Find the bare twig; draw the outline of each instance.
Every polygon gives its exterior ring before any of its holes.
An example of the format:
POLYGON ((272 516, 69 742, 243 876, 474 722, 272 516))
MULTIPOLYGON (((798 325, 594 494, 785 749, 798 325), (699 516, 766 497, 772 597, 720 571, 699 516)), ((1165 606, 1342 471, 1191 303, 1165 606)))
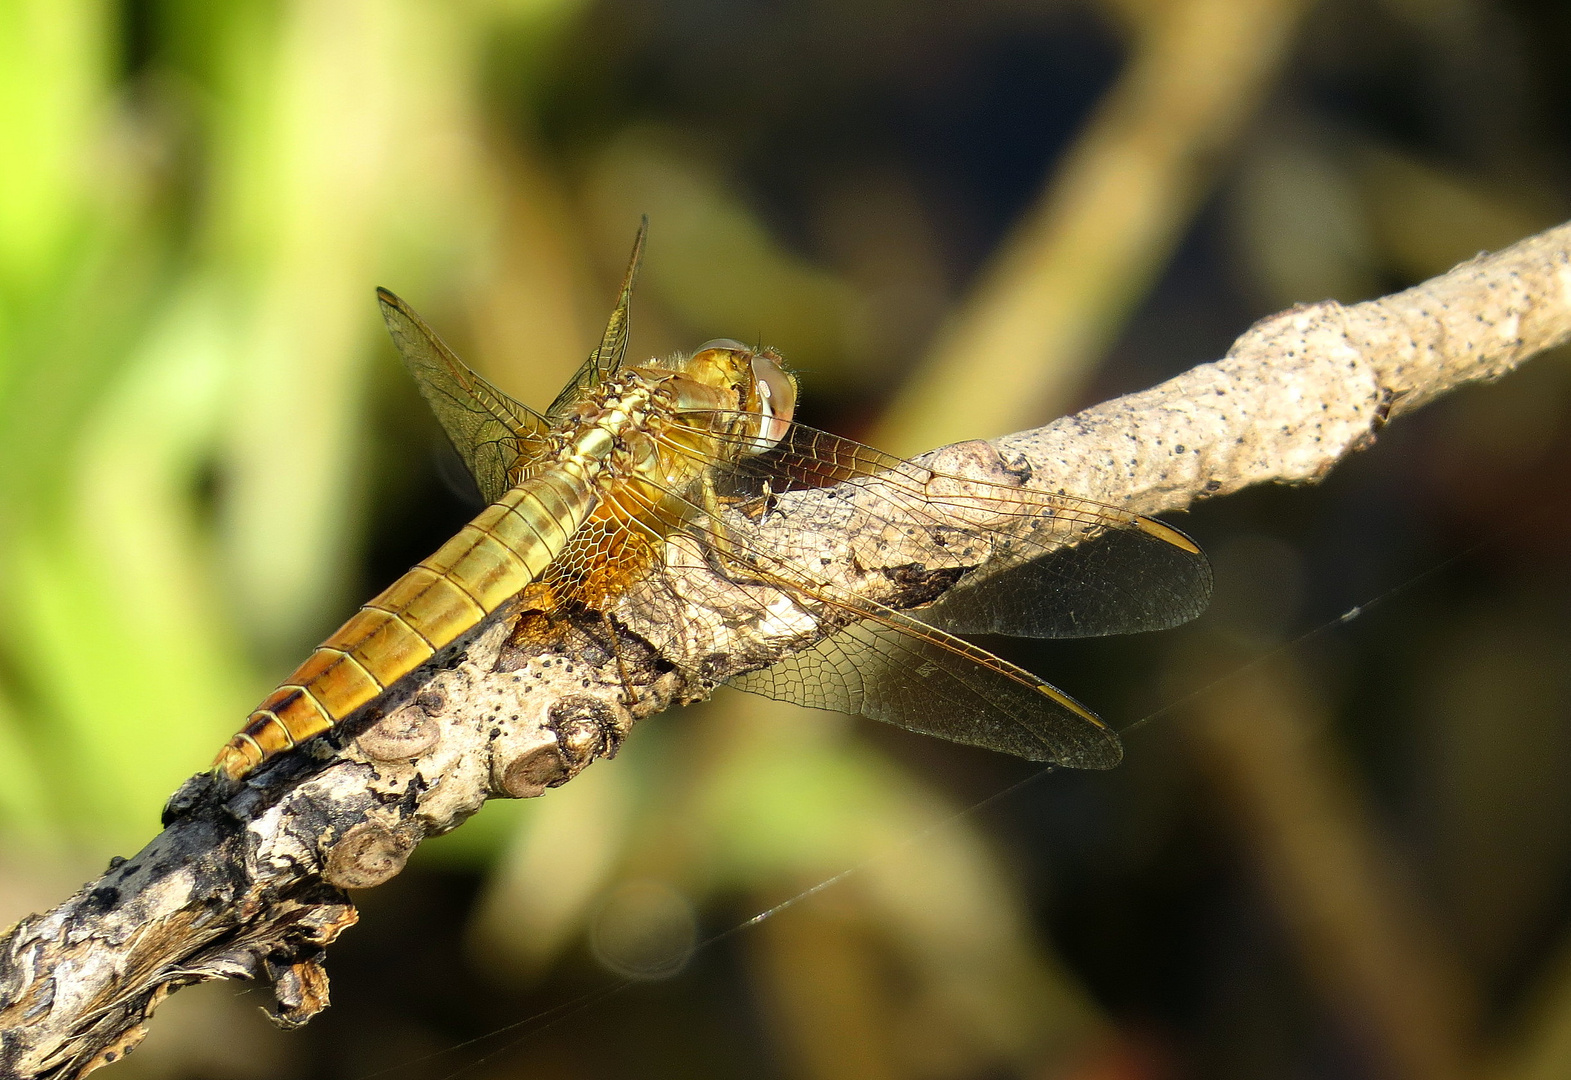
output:
MULTIPOLYGON (((238 793, 223 790, 207 775, 192 779, 172 801, 166 829, 139 855, 114 867, 51 912, 22 920, 0 943, 0 1076, 77 1077, 134 1047, 153 1008, 177 986, 226 976, 271 980, 282 1022, 301 1023, 327 1004, 322 951, 355 917, 343 889, 375 886, 398 872, 419 840, 454 828, 492 796, 535 796, 570 779, 596 757, 612 756, 633 720, 695 698, 761 658, 756 641, 685 637, 663 632, 682 612, 656 609, 649 597, 630 597, 613 614, 620 641, 613 656, 598 620, 582 626, 538 626, 517 614, 486 623, 460 649, 421 670, 360 719, 255 773, 238 793), (634 708, 623 706, 625 680, 641 694, 634 708)), ((1387 420, 1466 382, 1493 378, 1571 335, 1571 226, 1561 226, 1405 292, 1350 308, 1328 302, 1294 309, 1252 327, 1223 360, 1031 432, 935 451, 925 463, 964 476, 1076 494, 1143 512, 1165 511, 1256 483, 1316 480, 1351 451, 1368 445, 1387 420)), ((764 523, 779 545, 818 552, 844 549, 845 529, 858 527, 856 498, 833 491, 792 493, 764 523)), ((899 604, 899 583, 879 570, 913 562, 907 540, 884 533, 837 585, 899 604)), ((724 589, 754 588, 722 581, 697 560, 678 573, 678 595, 720 596, 724 589)))
POLYGON ((1375 828, 1331 741, 1319 738, 1314 697, 1289 659, 1244 674, 1191 709, 1186 732, 1198 749, 1197 757, 1222 790, 1228 823, 1244 837, 1307 973, 1326 1006, 1364 1038, 1382 1075, 1420 1080, 1458 1080, 1474 1074, 1473 1048, 1479 1009, 1466 973, 1445 947, 1436 923, 1395 868, 1400 862, 1375 828))

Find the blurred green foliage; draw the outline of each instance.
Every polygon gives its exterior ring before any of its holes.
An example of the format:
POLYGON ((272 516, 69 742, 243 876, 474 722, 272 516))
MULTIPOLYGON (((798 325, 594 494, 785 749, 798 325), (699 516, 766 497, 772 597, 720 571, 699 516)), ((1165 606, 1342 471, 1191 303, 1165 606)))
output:
MULTIPOLYGON (((1252 319, 1300 300, 1376 296, 1557 221, 1571 202, 1566 10, 1550 0, 1128 0, 1019 2, 608 0, 0 0, 0 911, 50 904, 106 856, 144 843, 169 792, 205 763, 262 694, 359 601, 438 545, 474 509, 445 485, 441 440, 387 346, 371 290, 382 283, 408 297, 472 363, 528 403, 547 402, 596 336, 639 212, 654 220, 632 347, 645 356, 723 335, 775 344, 803 374, 808 420, 855 435, 934 369, 965 377, 986 347, 1002 412, 934 417, 983 436, 1212 360, 1252 319)), ((1134 718, 1487 536, 1495 546, 1283 663, 1231 735, 1220 693, 1141 731, 1118 774, 1042 781, 978 816, 952 815, 1025 775, 1013 763, 733 696, 640 727, 622 754, 537 802, 496 806, 423 849, 403 879, 363 897, 365 923, 334 949, 336 1007, 303 1034, 276 1036, 229 990, 177 995, 125 1072, 153 1077, 448 1075, 448 1047, 604 986, 608 940, 638 940, 640 909, 705 938, 853 866, 857 872, 760 924, 676 959, 686 974, 550 1028, 503 1036, 485 1076, 1108 1077, 1401 1075, 1434 1079, 1415 1059, 1521 1079, 1564 1075, 1571 1029, 1566 623, 1567 582, 1558 518, 1500 541, 1501 526, 1559 498, 1571 469, 1571 390, 1561 361, 1548 359, 1500 385, 1402 423, 1319 490, 1249 493, 1191 516, 1218 567, 1217 609, 1189 635, 1020 655, 1112 717, 1134 718), (1370 1004, 1428 997, 1453 1008, 1392 1018, 1370 1004), (1323 856, 1295 863, 1306 834, 1323 856)), ((891 436, 924 447, 920 416, 891 436)))
POLYGON ((278 667, 339 615, 362 583, 351 567, 367 506, 366 404, 371 362, 383 352, 368 288, 383 277, 414 284, 482 247, 488 203, 475 158, 472 78, 480 45, 503 25, 541 35, 573 10, 570 4, 474 5, 459 19, 428 5, 314 6, 15 2, 1 7, 0 176, 0 357, 4 364, 0 424, 5 647, 5 827, 117 847, 145 837, 163 797, 195 768, 278 667))

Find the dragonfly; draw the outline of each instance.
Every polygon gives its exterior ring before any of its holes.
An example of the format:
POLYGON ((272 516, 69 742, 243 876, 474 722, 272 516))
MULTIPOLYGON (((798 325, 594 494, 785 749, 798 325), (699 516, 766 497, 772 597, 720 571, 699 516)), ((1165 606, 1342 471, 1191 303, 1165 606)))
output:
POLYGON ((1170 628, 1196 616, 1210 599, 1211 569, 1196 543, 1173 526, 1093 501, 942 473, 793 421, 799 385, 777 352, 722 338, 689 354, 626 364, 631 299, 648 229, 643 221, 616 304, 599 345, 542 414, 515 400, 465 365, 410 306, 388 290, 377 290, 382 313, 402 359, 488 504, 449 541, 362 607, 266 697, 213 762, 216 771, 234 780, 365 710, 435 657, 459 649, 478 627, 516 611, 526 593, 533 608, 598 614, 604 620, 632 596, 668 586, 692 619, 713 631, 751 625, 760 664, 728 680, 742 689, 807 706, 863 715, 913 731, 1071 768, 1109 768, 1122 758, 1120 738, 1095 713, 1046 681, 957 635, 996 634, 1036 638, 1082 637, 1170 628), (820 547, 804 551, 770 528, 794 493, 838 488, 861 528, 918 537, 935 559, 909 562, 902 572, 931 586, 918 606, 900 610, 843 584, 820 547), (697 558, 729 589, 724 607, 676 577, 697 558))

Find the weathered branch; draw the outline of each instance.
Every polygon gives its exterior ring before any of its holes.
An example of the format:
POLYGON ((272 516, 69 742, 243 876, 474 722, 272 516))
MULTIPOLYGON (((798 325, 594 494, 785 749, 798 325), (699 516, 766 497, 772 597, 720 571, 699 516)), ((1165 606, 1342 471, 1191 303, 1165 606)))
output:
MULTIPOLYGON (((604 621, 563 624, 514 610, 410 678, 363 718, 256 773, 239 792, 224 791, 207 775, 192 779, 171 802, 164 832, 135 858, 117 864, 51 912, 23 919, 0 943, 0 1076, 73 1078, 120 1057, 139 1040, 153 1007, 180 985, 226 976, 271 981, 282 1023, 302 1023, 326 1004, 323 950, 356 916, 343 890, 377 885, 397 873, 420 840, 455 827, 491 797, 528 797, 565 782, 597 757, 611 757, 634 720, 699 696, 760 658, 760 641, 693 632, 667 595, 632 596, 604 621), (629 685, 641 695, 632 710, 623 705, 629 685)), ((923 463, 962 476, 1074 494, 1145 513, 1173 510, 1256 483, 1315 481, 1350 452, 1369 445, 1386 421, 1466 382, 1497 378, 1530 356, 1571 338, 1571 226, 1561 226, 1400 294, 1350 307, 1324 303, 1297 308, 1258 323, 1220 361, 1034 431, 935 451, 923 463)), ((854 491, 792 492, 761 525, 783 549, 841 552, 860 512, 854 491)), ((899 576, 879 572, 919 561, 901 531, 881 529, 835 584, 887 602, 901 603, 899 576)), ((720 580, 698 559, 677 570, 677 595, 705 595, 708 608, 755 587, 720 580)))

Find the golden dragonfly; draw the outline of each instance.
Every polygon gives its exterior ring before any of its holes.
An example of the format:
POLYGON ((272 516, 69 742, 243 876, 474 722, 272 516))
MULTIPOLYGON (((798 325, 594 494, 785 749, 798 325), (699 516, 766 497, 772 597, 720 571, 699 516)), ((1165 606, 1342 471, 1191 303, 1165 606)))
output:
MULTIPOLYGON (((543 415, 513 399, 466 366, 402 299, 378 289, 382 313, 401 356, 489 505, 450 540, 359 610, 264 700, 215 759, 214 769, 237 781, 264 762, 344 722, 493 617, 506 618, 525 590, 559 608, 606 615, 633 587, 667 575, 683 551, 700 550, 723 578, 767 587, 789 607, 788 630, 803 647, 730 683, 769 697, 868 717, 961 743, 1074 767, 1108 768, 1123 756, 1119 738, 1092 711, 1032 674, 955 635, 981 633, 1046 638, 1094 636, 1172 627, 1197 615, 1210 599, 1211 571, 1200 549, 1182 532, 1155 520, 1073 497, 948 476, 793 421, 798 385, 774 351, 717 339, 684 356, 624 365, 633 284, 642 258, 645 221, 602 341, 543 415), (863 521, 924 535, 934 549, 971 555, 972 565, 941 581, 936 598, 910 611, 896 610, 838 585, 821 560, 772 541, 759 526, 789 493, 836 485, 851 487, 863 521)), ((781 603, 758 600, 754 624, 781 626, 781 603)), ((705 596, 680 598, 702 620, 705 596)), ((734 596, 723 618, 737 621, 734 596)))

